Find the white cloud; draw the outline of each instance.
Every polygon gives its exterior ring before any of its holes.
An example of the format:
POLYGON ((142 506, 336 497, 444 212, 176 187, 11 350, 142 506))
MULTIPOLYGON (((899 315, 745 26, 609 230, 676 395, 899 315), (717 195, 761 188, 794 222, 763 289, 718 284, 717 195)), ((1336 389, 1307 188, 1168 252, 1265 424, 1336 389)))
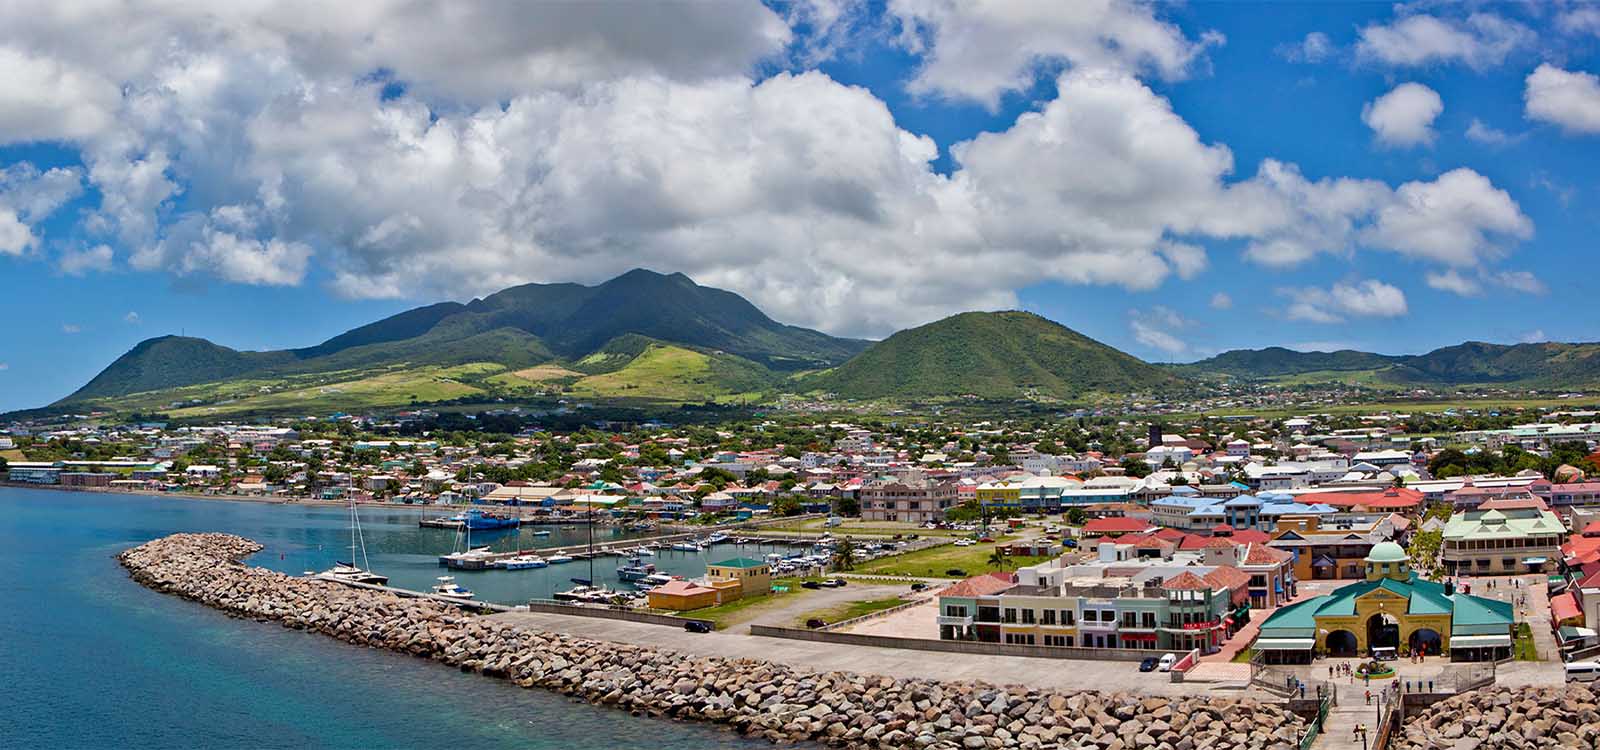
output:
MULTIPOLYGON (((1052 97, 1005 128, 950 147, 954 171, 935 173, 936 143, 902 129, 879 97, 815 72, 756 78, 748 72, 777 58, 829 53, 801 48, 778 15, 754 3, 689 4, 671 19, 652 13, 607 22, 618 6, 587 4, 571 17, 540 3, 504 13, 476 8, 446 19, 431 7, 365 1, 328 15, 233 5, 75 11, 71 4, 41 3, 0 29, 0 46, 118 84, 111 121, 74 139, 85 168, 66 173, 99 196, 80 225, 88 246, 107 245, 132 268, 252 284, 302 284, 316 270, 336 293, 352 297, 466 298, 528 281, 596 281, 637 266, 677 271, 745 295, 778 319, 848 335, 877 335, 964 309, 1016 307, 1016 290, 1041 280, 1147 289, 1208 272, 1207 240, 1240 240, 1253 261, 1282 265, 1373 246, 1431 260, 1417 242, 1382 244, 1377 239, 1426 235, 1431 220, 1451 225, 1446 234, 1481 239, 1473 257, 1502 254, 1504 238, 1469 213, 1423 213, 1402 232, 1375 233, 1380 212, 1402 198, 1380 181, 1303 176, 1295 165, 1267 159, 1252 177, 1236 178, 1229 147, 1207 141, 1131 71, 1183 76, 1209 40, 1189 40, 1145 5, 1076 5, 994 59, 980 59, 1039 8, 906 1, 895 11, 915 18, 921 81, 932 91, 982 99, 1065 61, 1052 97)), ((0 248, 32 249, 37 216, 0 197, 0 248)), ((813 23, 846 29, 852 4, 815 3, 813 23)))
POLYGON ((1557 17, 1556 26, 1567 33, 1600 35, 1600 8, 1588 5, 1571 8, 1557 17))
POLYGON ((1129 310, 1129 325, 1136 341, 1146 346, 1170 355, 1182 354, 1190 350, 1190 344, 1181 332, 1194 326, 1194 322, 1185 318, 1175 310, 1162 306, 1155 306, 1150 308, 1129 310))
POLYGON ((1154 72, 1167 78, 1182 78, 1208 45, 1222 42, 1220 36, 1207 34, 1197 41, 1188 39, 1178 26, 1156 19, 1152 4, 1137 2, 1108 2, 1040 3, 1027 0, 1000 0, 980 3, 957 0, 890 0, 887 13, 900 25, 899 45, 923 58, 909 89, 915 93, 934 93, 996 105, 1003 94, 1030 90, 1039 72, 1069 62, 1072 66, 1154 72))
POLYGON ((70 335, 79 333, 83 330, 80 325, 68 323, 63 323, 61 326, 62 333, 70 335))
POLYGON ((1335 323, 1345 321, 1345 316, 1390 318, 1404 316, 1408 311, 1407 299, 1401 289, 1380 281, 1368 279, 1354 282, 1340 282, 1327 289, 1311 287, 1277 289, 1280 295, 1290 299, 1285 314, 1289 319, 1320 323, 1335 323))
POLYGON ((0 168, 0 254, 20 255, 34 247, 39 239, 30 225, 47 217, 82 192, 81 174, 75 169, 55 168, 42 172, 26 161, 0 168))
POLYGON ((1520 335, 1517 339, 1518 343, 1542 343, 1550 340, 1542 329, 1534 329, 1520 335))
POLYGON ((1527 239, 1533 235, 1533 224, 1509 195, 1472 169, 1458 168, 1441 175, 1432 182, 1413 181, 1402 184, 1395 192, 1394 199, 1378 210, 1374 224, 1364 233, 1369 244, 1448 266, 1474 266, 1503 254, 1503 239, 1527 239))
POLYGON ((138 325, 142 323, 142 319, 139 313, 135 311, 130 311, 123 316, 123 320, 127 323, 133 325, 138 325))
POLYGON ((1356 50, 1359 59, 1395 66, 1419 66, 1438 63, 1460 63, 1479 70, 1499 65, 1514 51, 1537 43, 1537 35, 1524 25, 1491 13, 1471 13, 1463 20, 1423 15, 1404 16, 1390 23, 1374 23, 1359 29, 1356 50))
POLYGON ((1493 283, 1511 290, 1533 295, 1543 295, 1548 293, 1548 287, 1530 271, 1515 271, 1507 270, 1488 273, 1488 278, 1493 283))
POLYGON ((1331 40, 1325 33, 1318 31, 1309 32, 1299 43, 1280 45, 1277 49, 1278 54, 1290 62, 1316 64, 1328 59, 1334 51, 1334 46, 1331 40))
POLYGON ((1482 286, 1480 282, 1463 274, 1457 269, 1452 268, 1427 273, 1425 279, 1428 286, 1432 288, 1453 293, 1462 296, 1478 296, 1482 291, 1482 286))
POLYGON ((1362 120, 1374 133, 1380 143, 1393 147, 1404 147, 1431 144, 1435 136, 1432 125, 1443 109, 1442 99, 1433 89, 1418 83, 1404 83, 1362 107, 1362 120))
POLYGON ((1548 287, 1531 272, 1523 270, 1492 270, 1482 269, 1474 276, 1469 276, 1454 268, 1430 272, 1426 276, 1426 282, 1430 287, 1462 296, 1477 296, 1483 293, 1485 286, 1493 286, 1530 295, 1542 295, 1548 293, 1548 287))
POLYGON ((102 244, 83 250, 67 251, 62 253, 57 264, 60 272, 73 276, 81 276, 92 271, 110 271, 113 265, 113 251, 109 246, 102 244))
POLYGON ((1502 146, 1521 139, 1520 135, 1514 136, 1484 123, 1477 118, 1473 118, 1465 132, 1467 138, 1481 144, 1489 146, 1502 146))
POLYGON ((1600 133, 1600 79, 1593 74, 1579 71, 1567 71, 1546 63, 1541 65, 1527 77, 1525 93, 1526 116, 1530 119, 1557 124, 1569 133, 1588 134, 1600 133))
POLYGON ((1231 296, 1225 292, 1217 292, 1210 297, 1209 305, 1211 308, 1220 310, 1231 309, 1233 305, 1233 300, 1231 296))

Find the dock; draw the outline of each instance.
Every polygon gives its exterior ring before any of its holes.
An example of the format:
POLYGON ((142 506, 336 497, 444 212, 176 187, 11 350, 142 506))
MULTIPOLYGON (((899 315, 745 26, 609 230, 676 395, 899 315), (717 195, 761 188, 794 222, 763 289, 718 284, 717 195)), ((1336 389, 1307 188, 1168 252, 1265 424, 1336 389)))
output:
MULTIPOLYGON (((465 560, 455 560, 440 556, 440 564, 455 570, 481 570, 496 569, 499 561, 520 555, 535 555, 546 558, 558 555, 570 557, 575 561, 613 557, 632 557, 634 548, 645 547, 664 552, 671 552, 669 545, 675 542, 696 540, 702 535, 692 532, 677 533, 596 543, 591 552, 589 543, 561 547, 529 548, 517 551, 494 552, 465 560)), ((773 546, 794 546, 809 547, 816 543, 816 538, 801 538, 765 534, 731 536, 727 543, 773 546)))
POLYGON ((516 607, 496 603, 471 600, 461 600, 426 592, 348 581, 317 574, 309 577, 315 580, 320 580, 355 588, 386 592, 406 598, 425 599, 455 606, 463 609, 485 613, 496 613, 517 611, 516 607))

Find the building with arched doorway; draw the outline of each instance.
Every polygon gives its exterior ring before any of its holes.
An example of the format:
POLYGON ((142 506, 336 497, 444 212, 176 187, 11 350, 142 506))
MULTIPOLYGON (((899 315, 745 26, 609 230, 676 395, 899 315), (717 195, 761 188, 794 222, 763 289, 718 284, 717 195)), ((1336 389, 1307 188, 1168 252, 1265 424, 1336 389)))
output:
POLYGON ((1254 646, 1268 663, 1308 663, 1314 655, 1347 656, 1369 656, 1377 648, 1392 648, 1401 653, 1450 654, 1453 659, 1471 660, 1503 658, 1510 656, 1514 619, 1511 604, 1456 592, 1452 586, 1420 578, 1410 568, 1408 555, 1398 544, 1387 542, 1375 545, 1363 562, 1365 579, 1327 594, 1280 608, 1264 621, 1254 646))

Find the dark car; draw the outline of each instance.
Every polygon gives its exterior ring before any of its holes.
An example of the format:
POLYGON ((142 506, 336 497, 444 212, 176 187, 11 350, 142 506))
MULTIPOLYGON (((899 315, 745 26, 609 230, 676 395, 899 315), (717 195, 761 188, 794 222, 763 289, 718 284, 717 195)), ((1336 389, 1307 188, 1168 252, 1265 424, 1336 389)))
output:
POLYGON ((697 633, 711 633, 713 629, 712 624, 707 622, 698 620, 689 620, 684 623, 684 628, 686 632, 697 633))
POLYGON ((1062 541, 1063 546, 1067 548, 1076 548, 1078 545, 1078 541, 1073 538, 1063 538, 1062 541))
POLYGON ((1140 662, 1139 669, 1140 672, 1152 672, 1156 669, 1158 662, 1157 658, 1153 657, 1147 657, 1140 662))
POLYGON ((804 589, 818 590, 824 585, 817 581, 805 581, 800 584, 804 589))
POLYGON ((806 621, 806 628, 815 629, 825 627, 827 623, 824 620, 816 618, 811 618, 806 621))
POLYGON ((967 577, 967 572, 963 569, 949 569, 944 573, 948 576, 957 577, 967 577))
POLYGON ((922 591, 927 588, 927 584, 923 582, 915 582, 909 585, 912 591, 922 591))

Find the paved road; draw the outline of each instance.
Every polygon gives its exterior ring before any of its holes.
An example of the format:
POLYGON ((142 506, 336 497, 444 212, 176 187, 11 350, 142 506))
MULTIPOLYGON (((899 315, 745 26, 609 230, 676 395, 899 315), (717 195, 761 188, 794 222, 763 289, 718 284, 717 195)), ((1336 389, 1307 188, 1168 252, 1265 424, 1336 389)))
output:
POLYGON ((804 623, 797 623, 798 618, 813 612, 856 601, 884 599, 911 593, 908 585, 872 585, 853 582, 842 588, 825 588, 817 590, 806 590, 801 594, 774 599, 772 604, 757 605, 742 611, 729 623, 735 632, 748 632, 748 624, 756 624, 791 627, 804 623))
POLYGON ((1137 663, 1128 662, 971 655, 797 641, 753 636, 746 633, 720 631, 712 634, 688 634, 678 628, 567 615, 515 612, 490 616, 495 620, 544 631, 562 632, 596 639, 666 648, 693 655, 762 659, 816 671, 841 670, 893 676, 981 681, 1068 690, 1128 691, 1151 695, 1197 695, 1268 697, 1258 691, 1225 686, 1173 684, 1164 674, 1138 672, 1137 663))

